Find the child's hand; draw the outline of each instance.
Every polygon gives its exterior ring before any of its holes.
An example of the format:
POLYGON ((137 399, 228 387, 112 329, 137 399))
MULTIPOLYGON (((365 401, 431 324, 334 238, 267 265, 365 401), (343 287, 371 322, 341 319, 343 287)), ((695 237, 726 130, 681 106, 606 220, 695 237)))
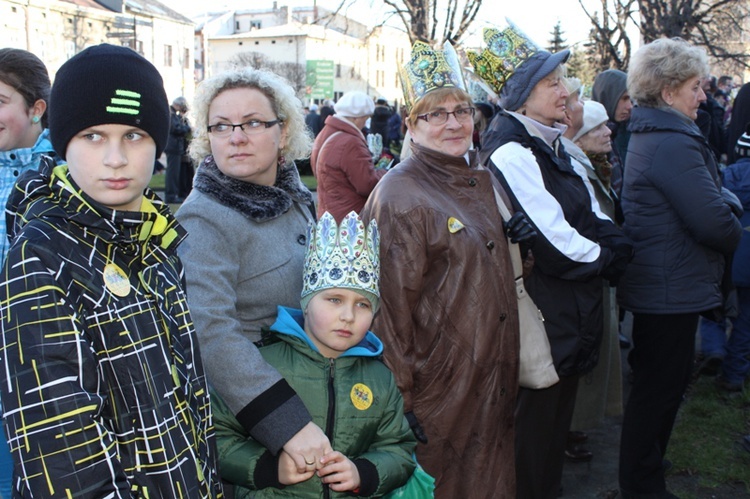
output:
POLYGON ((316 474, 314 469, 300 473, 297 469, 296 465, 290 454, 282 450, 279 455, 278 464, 278 474, 279 482, 284 485, 290 485, 306 481, 316 474))
POLYGON ((354 463, 339 452, 335 451, 325 455, 321 460, 322 468, 318 470, 318 475, 323 483, 329 484, 330 489, 339 492, 343 492, 357 489, 360 485, 360 478, 359 473, 354 463))

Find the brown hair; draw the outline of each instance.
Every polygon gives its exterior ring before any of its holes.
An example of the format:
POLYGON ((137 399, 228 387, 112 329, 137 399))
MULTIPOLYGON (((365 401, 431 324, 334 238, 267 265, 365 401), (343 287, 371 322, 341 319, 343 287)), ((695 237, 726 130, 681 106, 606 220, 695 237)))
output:
MULTIPOLYGON (((49 105, 49 99, 51 84, 47 69, 43 62, 34 54, 24 50, 12 48, 2 48, 0 52, 0 81, 14 88, 24 99, 27 109, 31 108, 37 100, 43 100, 49 105)), ((47 114, 46 110, 42 117, 42 128, 47 128, 47 114)))
POLYGON ((460 101, 464 101, 469 105, 473 104, 472 98, 468 93, 461 89, 456 87, 447 87, 428 92, 413 106, 409 113, 408 118, 412 126, 416 124, 417 116, 430 111, 446 100, 452 97, 456 100, 460 101))

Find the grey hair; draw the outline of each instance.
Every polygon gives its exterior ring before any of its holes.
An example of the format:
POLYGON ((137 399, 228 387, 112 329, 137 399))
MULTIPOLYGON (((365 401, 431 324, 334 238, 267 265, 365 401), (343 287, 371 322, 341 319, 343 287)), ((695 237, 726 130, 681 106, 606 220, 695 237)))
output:
POLYGON ((627 88, 631 98, 640 106, 647 107, 661 107, 665 105, 661 95, 663 89, 675 90, 689 79, 698 76, 702 77, 708 75, 710 71, 707 54, 703 48, 693 45, 680 38, 661 38, 643 46, 633 55, 628 71, 627 82, 627 88))
POLYGON ((209 107, 212 101, 223 91, 240 88, 255 88, 264 94, 269 100, 273 111, 286 129, 287 135, 286 145, 279 151, 279 156, 284 156, 287 164, 294 160, 309 158, 314 138, 305 124, 301 103, 287 80, 267 70, 246 67, 228 70, 203 81, 198 87, 193 110, 195 121, 194 133, 189 150, 190 156, 198 163, 212 153, 207 131, 209 107))

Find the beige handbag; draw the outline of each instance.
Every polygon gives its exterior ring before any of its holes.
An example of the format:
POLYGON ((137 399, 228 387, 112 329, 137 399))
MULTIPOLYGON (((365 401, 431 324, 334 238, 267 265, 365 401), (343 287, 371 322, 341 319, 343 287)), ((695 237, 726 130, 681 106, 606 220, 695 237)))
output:
MULTIPOLYGON (((523 269, 519 245, 508 241, 514 274, 518 304, 518 309, 520 333, 519 374, 519 385, 524 388, 539 389, 547 388, 557 383, 559 379, 553 363, 550 346, 544 325, 544 319, 542 314, 526 291, 523 280, 523 269)), ((511 214, 496 189, 494 191, 497 206, 503 220, 510 220, 511 214)))

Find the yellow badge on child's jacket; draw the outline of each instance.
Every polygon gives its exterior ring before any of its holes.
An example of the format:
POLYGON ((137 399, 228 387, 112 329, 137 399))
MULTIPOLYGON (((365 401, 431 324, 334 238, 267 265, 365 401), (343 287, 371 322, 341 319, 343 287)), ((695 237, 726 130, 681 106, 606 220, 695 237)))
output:
POLYGON ((128 277, 122 269, 117 265, 113 263, 108 263, 103 270, 103 276, 104 282, 108 290, 117 296, 122 297, 126 297, 130 293, 131 287, 128 277))
POLYGON ((371 389, 367 386, 358 382, 351 388, 350 397, 355 408, 363 411, 369 409, 373 402, 374 397, 371 389))
POLYGON ((461 230, 465 227, 463 223, 457 219, 451 216, 448 220, 448 228, 449 232, 453 234, 456 233, 461 230))

